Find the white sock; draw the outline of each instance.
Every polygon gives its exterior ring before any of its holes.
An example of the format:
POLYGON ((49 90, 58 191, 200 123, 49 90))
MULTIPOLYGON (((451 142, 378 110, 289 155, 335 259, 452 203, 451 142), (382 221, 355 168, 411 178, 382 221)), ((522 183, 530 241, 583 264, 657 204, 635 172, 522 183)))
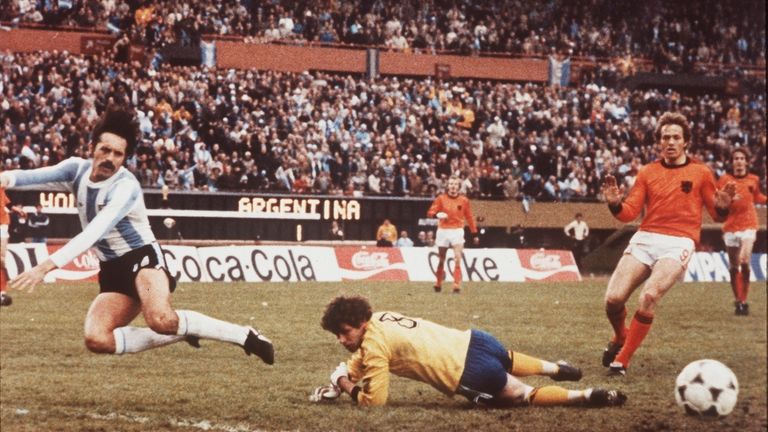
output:
POLYGON ((136 353, 150 349, 167 345, 184 340, 184 336, 176 335, 163 335, 155 332, 149 328, 131 327, 121 327, 113 330, 116 348, 115 354, 136 353))
POLYGON ((177 335, 192 335, 207 339, 211 339, 226 342, 243 345, 250 331, 250 328, 209 317, 203 314, 194 311, 186 310, 176 310, 179 320, 177 335))
POLYGON ((580 391, 582 390, 568 390, 568 401, 588 401, 592 392, 592 388, 586 390, 580 391))
POLYGON ((542 374, 548 376, 555 375, 559 370, 559 366, 555 363, 544 360, 541 360, 542 368, 542 374))
POLYGON ((525 403, 530 404, 530 398, 532 393, 535 388, 532 386, 525 384, 523 384, 524 391, 523 392, 523 399, 525 403))

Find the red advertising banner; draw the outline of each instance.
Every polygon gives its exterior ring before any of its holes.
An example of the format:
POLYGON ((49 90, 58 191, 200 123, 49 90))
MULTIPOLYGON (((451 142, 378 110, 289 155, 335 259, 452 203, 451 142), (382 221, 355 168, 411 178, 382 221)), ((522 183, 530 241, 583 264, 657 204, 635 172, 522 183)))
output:
MULTIPOLYGON (((63 267, 52 271, 51 274, 58 280, 81 281, 98 281, 99 261, 93 249, 88 249, 63 267)), ((61 245, 48 246, 48 255, 52 254, 56 251, 61 248, 61 245)))
POLYGON ((372 280, 405 281, 409 280, 407 268, 399 248, 336 247, 335 252, 342 280, 372 280))
POLYGON ((581 281, 581 275, 573 257, 572 252, 563 250, 527 249, 518 249, 517 252, 526 280, 544 281, 581 281))

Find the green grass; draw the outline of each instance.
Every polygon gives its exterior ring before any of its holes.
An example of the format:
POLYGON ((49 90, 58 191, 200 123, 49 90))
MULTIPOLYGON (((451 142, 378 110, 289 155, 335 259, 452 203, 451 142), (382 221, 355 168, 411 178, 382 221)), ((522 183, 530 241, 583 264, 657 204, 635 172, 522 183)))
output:
MULTIPOLYGON (((581 283, 467 284, 463 295, 434 294, 429 283, 183 284, 174 295, 175 307, 195 310, 233 322, 255 325, 276 343, 276 365, 268 367, 254 357, 245 356, 239 347, 206 340, 198 351, 183 343, 134 355, 116 356, 89 354, 82 343, 83 318, 97 288, 89 284, 40 286, 33 294, 15 293, 13 306, 0 310, 0 427, 3 432, 58 430, 62 431, 225 430, 449 431, 453 430, 598 431, 725 431, 764 431, 768 428, 766 394, 766 292, 763 284, 753 284, 750 317, 734 317, 727 284, 688 284, 676 286, 665 298, 646 342, 637 352, 627 378, 609 379, 599 361, 610 330, 601 305, 605 282, 589 281, 581 283), (552 360, 567 359, 585 370, 582 383, 567 383, 569 388, 616 387, 630 395, 626 407, 609 409, 553 408, 478 409, 459 397, 449 399, 424 384, 397 378, 392 381, 389 405, 378 409, 355 408, 346 397, 334 403, 311 404, 307 397, 315 386, 326 383, 335 365, 347 355, 331 334, 321 330, 319 322, 325 303, 342 292, 368 295, 377 310, 389 309, 459 328, 475 327, 489 331, 512 349, 552 360), (709 422, 685 416, 675 404, 673 392, 675 375, 690 361, 710 357, 728 364, 739 378, 741 389, 736 411, 724 419, 709 422)), ((537 386, 551 381, 538 377, 525 380, 537 386)), ((636 295, 629 307, 630 315, 635 308, 636 295)))

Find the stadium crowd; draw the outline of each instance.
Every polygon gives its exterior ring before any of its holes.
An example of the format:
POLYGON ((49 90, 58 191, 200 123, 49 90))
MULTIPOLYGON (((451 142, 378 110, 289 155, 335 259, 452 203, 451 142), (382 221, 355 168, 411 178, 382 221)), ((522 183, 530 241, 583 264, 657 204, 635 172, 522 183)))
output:
POLYGON ((385 47, 395 50, 422 52, 451 52, 465 54, 485 52, 543 55, 558 52, 578 56, 615 58, 628 55, 650 59, 660 68, 669 66, 682 70, 696 64, 742 64, 765 65, 765 3, 749 0, 725 2, 710 0, 697 2, 695 8, 684 2, 655 0, 645 2, 597 0, 575 2, 560 0, 545 2, 526 0, 502 0, 491 2, 475 2, 464 0, 410 0, 406 1, 370 0, 335 1, 321 0, 294 1, 290 0, 194 1, 148 0, 52 1, 4 0, 0 21, 58 26, 92 27, 130 34, 134 41, 156 46, 172 42, 195 43, 203 34, 243 37, 251 41, 264 41, 336 43, 385 47))
POLYGON ((144 187, 196 190, 246 190, 320 194, 430 196, 441 190, 452 172, 462 175, 464 192, 479 198, 562 201, 598 199, 600 181, 605 173, 613 173, 630 186, 639 168, 655 158, 652 133, 657 117, 666 110, 682 111, 695 125, 692 154, 709 164, 719 176, 727 169, 730 147, 747 146, 754 156, 751 164, 765 183, 766 111, 764 94, 753 94, 737 97, 713 95, 692 97, 658 90, 618 90, 591 83, 563 88, 540 85, 500 83, 471 80, 442 81, 388 77, 372 81, 343 75, 162 66, 157 70, 134 63, 57 52, 1 53, 0 154, 5 169, 52 165, 71 154, 86 156, 89 137, 85 135, 104 107, 111 103, 128 104, 137 110, 143 141, 128 165, 144 187))

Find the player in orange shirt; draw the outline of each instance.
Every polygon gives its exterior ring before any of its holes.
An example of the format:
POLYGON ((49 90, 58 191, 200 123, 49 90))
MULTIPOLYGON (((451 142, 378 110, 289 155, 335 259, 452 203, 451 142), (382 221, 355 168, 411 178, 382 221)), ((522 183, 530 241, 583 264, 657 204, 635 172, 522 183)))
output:
POLYGON ((736 188, 736 194, 731 204, 729 214, 723 226, 723 236, 729 258, 730 268, 730 280, 735 300, 735 315, 748 315, 749 309, 746 301, 749 290, 750 278, 750 262, 758 225, 757 213, 755 207, 755 203, 766 204, 766 195, 761 193, 759 178, 748 172, 748 163, 750 156, 746 148, 737 148, 732 151, 732 166, 733 174, 726 174, 720 178, 719 186, 723 187, 729 183, 734 183, 736 188))
POLYGON ((427 213, 428 217, 438 217, 438 226, 435 243, 438 247, 439 259, 436 274, 436 283, 434 287, 436 292, 440 292, 445 275, 445 270, 444 266, 448 248, 452 248, 454 253, 453 284, 453 293, 460 293, 461 273, 461 265, 464 243, 464 224, 468 224, 473 237, 473 242, 478 245, 477 227, 471 211, 469 199, 459 193, 461 180, 457 176, 453 176, 448 179, 446 193, 439 195, 432 204, 427 213))
POLYGON ((605 309, 614 334, 603 354, 602 363, 609 368, 609 375, 625 375, 632 356, 650 330, 656 308, 663 297, 684 275, 687 264, 699 240, 703 205, 715 220, 724 220, 736 189, 731 183, 722 190, 716 190, 714 175, 707 166, 690 158, 685 152, 691 141, 691 130, 685 115, 667 112, 659 118, 654 134, 661 160, 651 163, 641 169, 629 194, 623 199, 624 191, 618 187, 613 176, 607 175, 601 190, 612 214, 621 221, 627 223, 637 218, 645 207, 645 214, 637 232, 632 238, 610 279, 605 295, 605 309), (627 311, 625 305, 631 294, 645 281, 639 297, 639 306, 628 328, 624 327, 627 311))
POLYGON ((0 306, 11 305, 11 297, 6 294, 8 277, 6 272, 5 259, 7 251, 7 245, 9 241, 9 234, 10 216, 6 206, 10 204, 10 201, 6 195, 4 188, 0 188, 0 306))

